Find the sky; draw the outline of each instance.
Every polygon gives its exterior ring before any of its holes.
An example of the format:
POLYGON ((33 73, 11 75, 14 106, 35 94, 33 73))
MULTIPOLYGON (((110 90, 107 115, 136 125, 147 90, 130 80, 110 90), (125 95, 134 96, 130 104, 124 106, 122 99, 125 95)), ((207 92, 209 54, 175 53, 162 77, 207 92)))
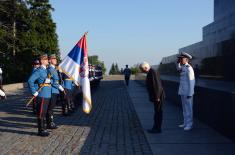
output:
POLYGON ((52 17, 57 26, 57 31, 59 42, 59 48, 63 58, 67 55, 84 33, 88 31, 87 43, 88 45, 88 55, 98 55, 100 60, 104 62, 108 72, 112 63, 117 63, 120 68, 124 68, 126 64, 132 66, 143 61, 146 61, 153 65, 159 64, 162 58, 177 53, 179 48, 198 42, 202 40, 202 28, 212 22, 213 22, 213 0, 115 0, 92 0, 51 0, 50 2, 55 10, 52 13, 52 17))

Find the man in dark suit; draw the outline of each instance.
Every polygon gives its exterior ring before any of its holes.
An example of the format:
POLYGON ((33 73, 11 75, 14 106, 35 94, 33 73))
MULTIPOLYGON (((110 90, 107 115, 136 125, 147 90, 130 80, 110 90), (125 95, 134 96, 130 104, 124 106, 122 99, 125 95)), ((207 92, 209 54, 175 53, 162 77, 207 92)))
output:
POLYGON ((151 133, 161 133, 162 117, 162 106, 164 98, 164 93, 159 73, 150 67, 150 65, 146 62, 142 62, 139 67, 142 71, 142 72, 147 73, 146 81, 146 85, 148 92, 149 96, 149 100, 154 103, 154 123, 152 129, 149 129, 148 132, 151 133))

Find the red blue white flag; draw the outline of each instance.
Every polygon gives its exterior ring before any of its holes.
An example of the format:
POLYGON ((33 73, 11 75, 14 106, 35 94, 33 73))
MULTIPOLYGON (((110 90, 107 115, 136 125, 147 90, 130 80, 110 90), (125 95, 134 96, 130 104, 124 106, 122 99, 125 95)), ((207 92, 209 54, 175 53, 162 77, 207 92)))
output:
POLYGON ((90 85, 89 76, 88 59, 87 48, 86 37, 87 33, 86 32, 83 36, 69 53, 63 60, 59 65, 59 67, 65 74, 71 78, 72 78, 76 85, 80 84, 82 86, 83 98, 83 111, 88 114, 90 113, 92 106, 91 100, 90 85))

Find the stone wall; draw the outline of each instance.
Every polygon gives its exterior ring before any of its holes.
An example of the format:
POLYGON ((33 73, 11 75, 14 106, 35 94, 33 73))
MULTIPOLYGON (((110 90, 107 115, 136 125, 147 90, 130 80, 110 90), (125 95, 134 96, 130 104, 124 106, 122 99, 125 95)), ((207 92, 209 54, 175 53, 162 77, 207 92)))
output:
POLYGON ((220 19, 234 11, 235 3, 235 1, 233 0, 214 0, 214 20, 216 21, 220 19))
MULTIPOLYGON (((216 89, 216 84, 212 86, 207 84, 203 85, 198 85, 195 87, 194 104, 193 108, 194 110, 194 117, 195 117, 206 124, 212 127, 216 130, 234 141, 235 141, 235 112, 234 114, 235 108, 235 92, 233 87, 230 92, 227 88, 220 87, 222 83, 218 82, 218 86, 216 89)), ((165 77, 161 76, 165 93, 166 93, 166 100, 173 102, 176 106, 181 106, 181 101, 178 92, 179 83, 177 78, 172 78, 169 76, 165 77)), ((136 76, 136 81, 142 85, 145 85, 144 77, 141 77, 141 75, 136 76)))
POLYGON ((13 83, 15 84, 11 84, 3 85, 3 89, 7 92, 9 92, 24 88, 28 87, 27 83, 13 83))

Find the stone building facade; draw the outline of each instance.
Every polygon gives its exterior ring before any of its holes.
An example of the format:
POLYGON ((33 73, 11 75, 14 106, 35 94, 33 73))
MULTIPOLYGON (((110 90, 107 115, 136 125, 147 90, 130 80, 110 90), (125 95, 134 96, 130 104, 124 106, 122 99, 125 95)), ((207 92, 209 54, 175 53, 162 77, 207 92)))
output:
MULTIPOLYGON (((179 53, 183 52, 187 52, 191 54, 194 58, 192 61, 193 64, 198 64, 200 65, 202 60, 205 58, 212 57, 221 56, 223 51, 223 42, 229 41, 230 40, 235 37, 235 0, 214 0, 214 21, 204 27, 203 28, 203 40, 199 42, 179 49, 179 53)), ((172 56, 164 57, 162 60, 162 64, 166 64, 175 61, 177 55, 170 55, 172 56)))

